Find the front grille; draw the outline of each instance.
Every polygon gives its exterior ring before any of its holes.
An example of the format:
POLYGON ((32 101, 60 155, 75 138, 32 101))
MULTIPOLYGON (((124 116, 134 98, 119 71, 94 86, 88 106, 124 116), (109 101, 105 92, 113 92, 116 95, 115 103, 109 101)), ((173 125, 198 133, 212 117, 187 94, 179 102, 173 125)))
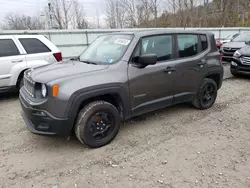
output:
POLYGON ((25 75, 24 78, 24 88, 30 96, 34 98, 35 96, 35 82, 31 80, 33 79, 29 78, 25 75))
POLYGON ((229 48, 225 47, 224 46, 223 51, 229 53, 233 53, 238 50, 240 49, 238 48, 229 48))
POLYGON ((243 56, 242 58, 241 56, 241 63, 245 65, 250 65, 250 57, 243 56))

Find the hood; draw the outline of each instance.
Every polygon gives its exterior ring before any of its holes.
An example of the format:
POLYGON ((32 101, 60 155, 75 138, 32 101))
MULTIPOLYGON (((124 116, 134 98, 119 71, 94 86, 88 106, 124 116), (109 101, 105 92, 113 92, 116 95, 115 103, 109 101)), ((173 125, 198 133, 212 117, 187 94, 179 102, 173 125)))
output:
POLYGON ((250 56, 250 45, 245 45, 244 47, 239 50, 238 50, 240 54, 246 56, 250 56))
POLYGON ((229 42, 225 44, 224 43, 222 47, 231 48, 238 48, 239 49, 245 46, 246 45, 245 42, 229 42))
POLYGON ((37 82, 43 83, 47 83, 51 81, 59 79, 86 73, 89 73, 102 70, 107 68, 110 66, 108 65, 99 65, 87 64, 82 62, 76 61, 66 61, 68 62, 63 62, 50 64, 48 65, 42 66, 32 69, 31 74, 32 79, 37 82))

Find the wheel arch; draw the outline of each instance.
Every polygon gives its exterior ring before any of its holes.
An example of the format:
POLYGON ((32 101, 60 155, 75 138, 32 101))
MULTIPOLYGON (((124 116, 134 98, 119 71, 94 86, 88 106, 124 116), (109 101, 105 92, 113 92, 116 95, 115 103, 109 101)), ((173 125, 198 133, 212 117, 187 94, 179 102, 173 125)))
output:
POLYGON ((223 77, 223 71, 213 70, 211 71, 209 71, 206 75, 205 73, 204 79, 207 78, 214 80, 217 85, 217 88, 220 89, 222 85, 223 77))
MULTIPOLYGON (((85 105, 97 100, 102 100, 106 102, 108 102, 114 105, 119 111, 122 120, 125 120, 129 118, 131 114, 130 113, 129 97, 125 91, 126 90, 121 87, 108 87, 110 88, 105 88, 93 90, 86 92, 81 92, 75 97, 74 98, 70 106, 66 112, 68 117, 70 117, 70 120, 72 127, 71 129, 73 129, 79 112, 85 105)), ((68 100, 71 101, 72 99, 68 100)))

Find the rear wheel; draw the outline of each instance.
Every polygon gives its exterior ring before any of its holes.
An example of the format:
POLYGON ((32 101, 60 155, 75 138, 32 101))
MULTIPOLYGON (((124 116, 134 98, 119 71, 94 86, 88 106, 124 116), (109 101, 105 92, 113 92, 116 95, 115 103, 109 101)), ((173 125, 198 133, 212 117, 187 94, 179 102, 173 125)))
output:
POLYGON ((97 148, 105 145, 109 143, 115 138, 118 133, 120 127, 121 121, 119 112, 117 108, 111 104, 104 101, 94 101, 96 102, 92 102, 84 107, 79 113, 75 127, 75 133, 80 142, 87 146, 91 148, 97 148))
POLYGON ((24 83, 23 74, 21 74, 18 79, 17 87, 18 91, 23 87, 24 83))
POLYGON ((217 97, 217 85, 214 80, 210 79, 211 78, 208 78, 204 79, 201 85, 200 90, 197 94, 195 98, 192 102, 193 106, 198 109, 204 110, 212 107, 215 102, 215 101, 217 97))

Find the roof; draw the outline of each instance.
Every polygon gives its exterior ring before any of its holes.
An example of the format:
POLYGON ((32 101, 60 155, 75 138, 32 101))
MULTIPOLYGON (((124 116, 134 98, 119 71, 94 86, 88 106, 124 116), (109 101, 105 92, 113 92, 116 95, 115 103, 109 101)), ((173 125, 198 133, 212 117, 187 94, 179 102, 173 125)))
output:
POLYGON ((129 34, 134 35, 140 37, 151 35, 166 34, 170 34, 168 33, 175 34, 173 33, 186 34, 202 34, 215 35, 211 32, 200 31, 190 30, 184 30, 168 29, 155 30, 149 29, 145 29, 147 30, 138 30, 127 32, 120 32, 108 33, 112 35, 113 34, 129 34))

